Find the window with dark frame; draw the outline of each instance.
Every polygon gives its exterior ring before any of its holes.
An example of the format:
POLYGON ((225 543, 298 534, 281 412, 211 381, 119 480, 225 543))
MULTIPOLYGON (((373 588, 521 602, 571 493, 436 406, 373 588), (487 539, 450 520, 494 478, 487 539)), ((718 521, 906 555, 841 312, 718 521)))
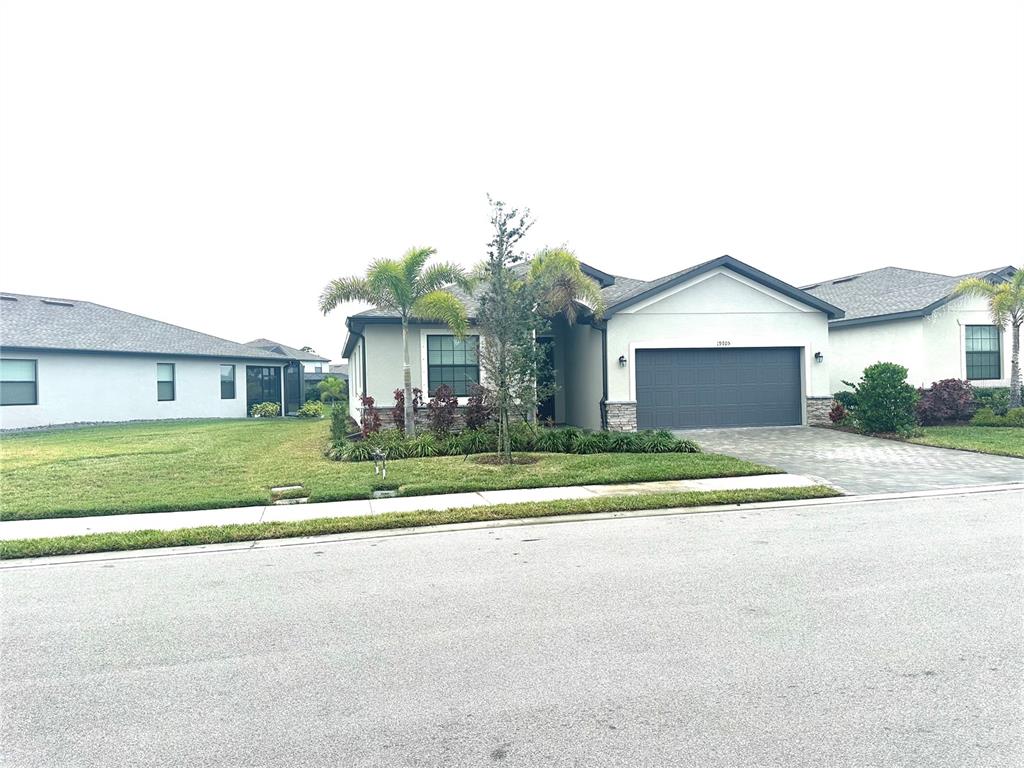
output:
POLYGON ((37 359, 1 359, 0 364, 0 405, 38 405, 37 372, 37 359))
POLYGON ((992 325, 966 325, 965 329, 966 373, 968 380, 992 380, 1001 378, 1001 361, 1000 336, 999 327, 992 325))
POLYGON ((220 367, 220 377, 221 399, 236 399, 236 394, 235 364, 222 364, 220 367))
POLYGON ((175 400, 175 364, 157 363, 157 401, 171 401, 175 400))
POLYGON ((428 395, 432 396, 441 385, 448 385, 456 396, 464 397, 470 395, 470 385, 479 383, 479 336, 466 336, 462 341, 451 335, 427 335, 428 395))

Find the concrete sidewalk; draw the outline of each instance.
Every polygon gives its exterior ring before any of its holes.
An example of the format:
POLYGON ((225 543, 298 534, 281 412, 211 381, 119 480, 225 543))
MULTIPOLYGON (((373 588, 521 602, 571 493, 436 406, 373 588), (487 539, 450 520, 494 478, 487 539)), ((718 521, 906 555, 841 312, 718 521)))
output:
POLYGON ((812 486, 826 483, 818 478, 789 474, 766 475, 605 485, 553 487, 489 491, 305 504, 273 505, 223 509, 96 516, 0 522, 0 540, 9 540, 145 530, 162 530, 266 522, 281 522, 426 510, 437 510, 498 504, 592 498, 607 496, 670 492, 738 490, 812 486))

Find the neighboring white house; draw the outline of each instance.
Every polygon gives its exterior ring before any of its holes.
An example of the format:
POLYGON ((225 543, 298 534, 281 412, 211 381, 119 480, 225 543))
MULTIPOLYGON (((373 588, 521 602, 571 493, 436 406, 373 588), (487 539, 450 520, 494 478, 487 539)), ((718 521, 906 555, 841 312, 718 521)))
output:
POLYGON ((259 349, 85 301, 70 300, 6 293, 0 295, 0 429, 15 429, 59 424, 183 418, 245 417, 254 403, 268 401, 280 403, 284 412, 294 412, 302 402, 302 368, 299 360, 288 354, 259 349))
POLYGON ((986 299, 976 297, 952 297, 955 286, 965 278, 975 277, 995 282, 1006 280, 1017 270, 1011 266, 953 276, 889 267, 821 282, 802 289, 843 309, 846 317, 834 319, 829 323, 831 390, 848 389, 843 381, 856 382, 865 367, 879 361, 896 362, 908 368, 908 381, 916 386, 927 387, 939 380, 952 378, 969 380, 978 387, 1009 386, 1011 345, 1009 328, 1002 331, 993 324, 986 299))
MULTIPOLYGON (((828 322, 844 315, 837 307, 726 255, 650 282, 615 276, 582 264, 584 271, 601 286, 607 309, 598 320, 583 306, 579 321, 572 326, 555 317, 548 341, 558 392, 540 407, 540 418, 595 429, 677 428, 806 424, 826 419, 830 394, 828 322)), ((376 308, 350 316, 343 355, 350 363, 351 415, 357 419, 361 416, 360 396, 369 393, 380 407, 391 407, 393 391, 401 384, 402 352, 399 319, 394 313, 376 308)), ((413 385, 431 393, 442 383, 452 386, 459 397, 466 397, 472 383, 480 381, 477 335, 460 342, 443 326, 413 322, 409 341, 418 359, 412 370, 413 385)), ((462 296, 471 318, 477 308, 472 296, 462 296)))
POLYGON ((306 348, 300 349, 264 338, 248 341, 245 345, 279 354, 298 360, 302 363, 304 373, 321 374, 329 367, 330 359, 321 356, 306 348))

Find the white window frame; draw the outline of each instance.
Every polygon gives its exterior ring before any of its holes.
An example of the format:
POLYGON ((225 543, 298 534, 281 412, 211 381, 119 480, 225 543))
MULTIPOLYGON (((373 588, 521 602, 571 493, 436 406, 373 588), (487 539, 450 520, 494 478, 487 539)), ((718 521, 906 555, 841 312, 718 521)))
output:
MULTIPOLYGON (((431 398, 432 394, 427 391, 429 381, 427 357, 427 336, 455 336, 449 329, 436 329, 434 330, 420 330, 420 347, 421 369, 420 388, 423 392, 424 404, 431 398)), ((484 339, 479 332, 465 334, 469 336, 476 336, 478 340, 478 349, 483 349, 484 339)), ((482 363, 479 367, 479 384, 486 387, 485 376, 482 363)), ((465 396, 456 397, 459 407, 468 405, 469 398, 465 396)))

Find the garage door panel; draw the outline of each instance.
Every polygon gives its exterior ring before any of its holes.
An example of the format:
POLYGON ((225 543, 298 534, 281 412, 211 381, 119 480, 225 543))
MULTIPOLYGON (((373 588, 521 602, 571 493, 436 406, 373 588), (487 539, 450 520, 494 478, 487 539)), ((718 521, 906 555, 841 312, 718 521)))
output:
POLYGON ((799 348, 727 348, 637 350, 636 357, 637 406, 638 425, 641 429, 792 425, 802 421, 799 348))

